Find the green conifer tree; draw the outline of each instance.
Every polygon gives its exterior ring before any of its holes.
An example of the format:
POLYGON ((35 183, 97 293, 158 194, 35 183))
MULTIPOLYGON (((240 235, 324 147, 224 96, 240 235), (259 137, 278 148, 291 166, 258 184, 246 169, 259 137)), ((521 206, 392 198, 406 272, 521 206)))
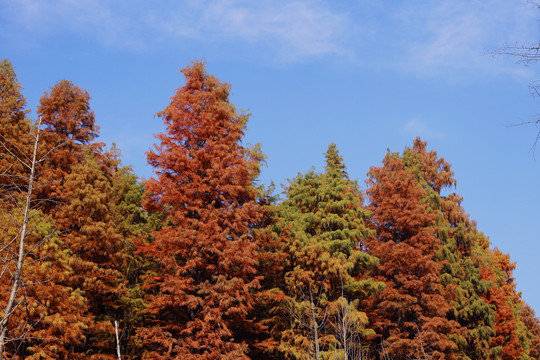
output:
POLYGON ((372 330, 365 328, 368 320, 364 312, 358 306, 358 299, 365 298, 382 285, 366 278, 363 273, 376 263, 376 259, 364 252, 365 240, 370 233, 363 222, 369 215, 362 205, 362 197, 356 182, 349 179, 342 157, 338 153, 335 144, 331 144, 326 153, 326 169, 322 175, 311 171, 294 179, 286 190, 287 199, 281 204, 280 214, 284 222, 282 226, 288 239, 286 251, 290 253, 289 270, 286 274, 283 292, 289 296, 285 304, 292 316, 289 329, 284 329, 279 349, 287 356, 298 359, 311 358, 319 359, 337 353, 344 352, 347 346, 360 346, 359 341, 354 344, 343 344, 335 333, 339 325, 335 318, 344 304, 354 304, 348 308, 354 334, 359 336, 371 334, 372 330))
POLYGON ((531 343, 529 355, 532 359, 540 359, 540 320, 536 315, 533 309, 526 303, 521 310, 521 315, 528 332, 528 338, 530 339, 531 343))
POLYGON ((149 214, 143 210, 142 205, 144 186, 140 183, 130 167, 120 167, 113 175, 114 210, 113 214, 116 230, 124 239, 124 264, 122 269, 127 289, 120 299, 120 305, 122 317, 119 322, 121 334, 121 353, 131 359, 139 359, 143 350, 142 343, 135 333, 136 328, 147 326, 147 319, 143 311, 146 306, 144 299, 145 293, 142 288, 143 282, 141 277, 155 269, 155 263, 136 252, 136 244, 151 241, 151 232, 159 229, 161 225, 161 220, 157 214, 149 214))

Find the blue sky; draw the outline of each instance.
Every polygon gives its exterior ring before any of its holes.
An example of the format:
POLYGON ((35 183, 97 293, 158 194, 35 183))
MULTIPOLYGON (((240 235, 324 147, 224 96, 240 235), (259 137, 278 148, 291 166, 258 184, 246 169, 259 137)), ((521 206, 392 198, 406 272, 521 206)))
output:
POLYGON ((153 115, 164 108, 184 79, 177 72, 193 59, 206 58, 208 71, 233 86, 232 102, 252 113, 246 138, 247 143, 261 143, 269 161, 262 174, 262 182, 282 183, 313 166, 322 170, 323 154, 330 142, 336 142, 353 177, 363 184, 370 167, 379 165, 387 150, 401 151, 419 135, 428 145, 451 163, 458 183, 456 192, 464 197, 464 207, 491 241, 517 262, 516 279, 525 300, 540 312, 539 260, 540 256, 540 164, 530 151, 537 129, 533 126, 510 126, 536 119, 540 100, 529 95, 528 83, 540 77, 539 67, 516 64, 516 59, 490 56, 486 53, 506 45, 538 42, 540 10, 522 0, 354 1, 244 1, 226 0, 204 1, 150 1, 0 0, 0 55, 13 62, 30 108, 34 111, 41 95, 59 80, 66 79, 89 91, 103 142, 116 142, 122 151, 125 164, 133 165, 138 176, 150 178, 153 170, 145 165, 145 153, 155 141, 152 135, 163 130, 161 121, 153 115))

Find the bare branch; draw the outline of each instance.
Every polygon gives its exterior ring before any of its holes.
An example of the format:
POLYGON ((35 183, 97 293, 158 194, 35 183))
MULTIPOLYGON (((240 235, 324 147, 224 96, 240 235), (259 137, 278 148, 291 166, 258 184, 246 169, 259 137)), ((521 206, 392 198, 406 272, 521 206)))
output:
MULTIPOLYGON (((501 48, 490 53, 491 56, 511 56, 517 58, 517 63, 522 64, 526 66, 540 62, 540 42, 527 45, 506 45, 501 48)), ((540 97, 540 84, 537 79, 529 87, 532 95, 536 97, 540 97)), ((537 145, 540 140, 540 131, 538 131, 530 150, 533 154, 535 158, 536 149, 537 145)), ((533 124, 540 128, 540 116, 536 120, 512 125, 510 126, 517 126, 533 124)), ((540 10, 540 3, 533 1, 528 1, 526 3, 534 6, 540 10)))
POLYGON ((23 151, 22 151, 14 144, 10 141, 6 139, 5 138, 4 136, 0 135, 2 141, 0 141, 0 145, 16 160, 24 166, 30 170, 32 166, 28 164, 23 161, 20 157, 16 155, 6 146, 6 142, 13 146, 30 162, 30 160, 23 151))
MULTIPOLYGON (((25 244, 28 233, 28 224, 31 214, 31 202, 35 175, 36 171, 37 155, 40 133, 41 118, 39 119, 36 128, 36 132, 32 155, 31 166, 26 165, 19 157, 14 156, 18 161, 25 165, 30 169, 30 173, 27 190, 25 198, 25 205, 24 210, 20 208, 16 200, 14 205, 19 209, 23 211, 23 221, 18 233, 19 244, 18 245, 17 259, 15 267, 15 271, 13 275, 10 293, 8 301, 3 311, 3 315, 0 324, 0 359, 4 358, 4 353, 9 321, 11 316, 21 303, 21 301, 17 299, 21 289, 24 290, 24 285, 22 278, 25 257, 27 256, 25 249, 25 244)), ((2 145, 10 154, 14 155, 6 146, 2 141, 2 145)), ((29 157, 23 154, 26 159, 29 157)))

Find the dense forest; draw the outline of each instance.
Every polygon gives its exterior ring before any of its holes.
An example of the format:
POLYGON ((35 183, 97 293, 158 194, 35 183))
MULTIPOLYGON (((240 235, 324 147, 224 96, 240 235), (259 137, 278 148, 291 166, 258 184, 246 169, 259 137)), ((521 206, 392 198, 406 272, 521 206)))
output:
POLYGON ((515 264, 488 240, 461 206, 462 197, 452 192, 456 182, 450 164, 418 138, 400 153, 388 151, 380 166, 373 166, 367 175, 365 191, 350 176, 335 144, 328 145, 324 172, 309 171, 290 180, 281 197, 257 180, 265 157, 258 146, 246 147, 242 142, 249 116, 229 102, 230 85, 207 73, 203 62, 197 61, 182 70, 185 80, 158 116, 164 123, 167 132, 157 135, 158 143, 146 154, 156 176, 142 183, 129 166, 122 165, 119 150, 97 141, 99 133, 88 92, 63 79, 42 95, 35 120, 30 119, 21 85, 9 60, 0 61, 0 359, 315 359, 319 360, 494 359, 540 359, 540 320, 517 292, 513 274, 515 264))

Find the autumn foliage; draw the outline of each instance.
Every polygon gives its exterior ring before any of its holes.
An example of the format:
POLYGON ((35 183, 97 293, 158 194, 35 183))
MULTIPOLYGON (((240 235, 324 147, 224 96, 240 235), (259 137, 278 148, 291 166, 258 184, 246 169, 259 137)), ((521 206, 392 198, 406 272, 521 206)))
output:
MULTIPOLYGON (((369 251, 380 260, 380 264, 373 274, 378 279, 386 283, 387 287, 370 299, 368 306, 373 324, 376 330, 383 335, 388 353, 399 359, 428 357, 435 359, 455 359, 457 348, 451 337, 459 331, 459 324, 447 318, 450 307, 444 287, 439 276, 443 267, 443 262, 437 260, 436 255, 442 247, 441 241, 437 238, 436 215, 430 208, 426 199, 428 192, 422 185, 418 175, 422 176, 436 187, 443 184, 444 169, 430 168, 427 174, 415 174, 412 168, 405 162, 407 154, 402 157, 394 153, 388 153, 383 161, 383 167, 375 167, 370 170, 368 184, 369 208, 373 213, 371 218, 376 235, 368 244, 369 251)), ((405 151, 421 154, 425 148, 425 144, 416 139, 414 148, 405 151)))
POLYGON ((255 359, 380 360, 399 359, 447 360, 527 360, 540 358, 540 321, 516 289, 515 266, 508 255, 493 247, 462 206, 462 197, 452 192, 456 183, 450 164, 418 138, 401 153, 388 151, 381 165, 370 168, 365 192, 350 176, 335 143, 327 147, 325 171, 300 173, 285 186, 282 199, 257 181, 264 158, 258 146, 248 147, 243 141, 249 116, 229 102, 231 87, 206 71, 205 63, 197 60, 181 71, 186 81, 171 98, 168 106, 157 114, 166 127, 147 157, 156 177, 141 182, 131 168, 121 165, 119 150, 96 141, 99 135, 89 93, 68 80, 61 80, 44 93, 36 110, 41 122, 31 120, 12 63, 0 61, 0 319, 5 319, 6 344, 0 359, 152 359, 173 360, 255 359), (20 280, 14 278, 23 205, 28 198, 31 208, 20 280), (29 189, 27 159, 32 150, 33 132, 40 126, 43 135, 37 147, 35 191, 25 198, 25 189, 29 189), (20 281, 13 310, 6 308, 14 281, 20 281))
POLYGON ((253 237, 251 227, 261 216, 253 181, 258 171, 259 155, 242 146, 241 142, 248 116, 238 112, 229 101, 230 86, 207 74, 202 63, 197 62, 182 71, 187 81, 171 99, 171 104, 158 114, 166 123, 167 133, 158 136, 160 143, 148 155, 149 163, 156 168, 157 178, 147 182, 148 199, 144 202, 146 210, 163 214, 165 226, 154 234, 154 240, 139 249, 159 265, 153 274, 146 277, 146 289, 149 293, 147 312, 153 316, 148 327, 139 332, 148 344, 146 358, 161 359, 248 359, 246 337, 257 325, 248 317, 254 303, 253 292, 259 288, 260 275, 256 274, 257 256, 257 239, 253 237))

